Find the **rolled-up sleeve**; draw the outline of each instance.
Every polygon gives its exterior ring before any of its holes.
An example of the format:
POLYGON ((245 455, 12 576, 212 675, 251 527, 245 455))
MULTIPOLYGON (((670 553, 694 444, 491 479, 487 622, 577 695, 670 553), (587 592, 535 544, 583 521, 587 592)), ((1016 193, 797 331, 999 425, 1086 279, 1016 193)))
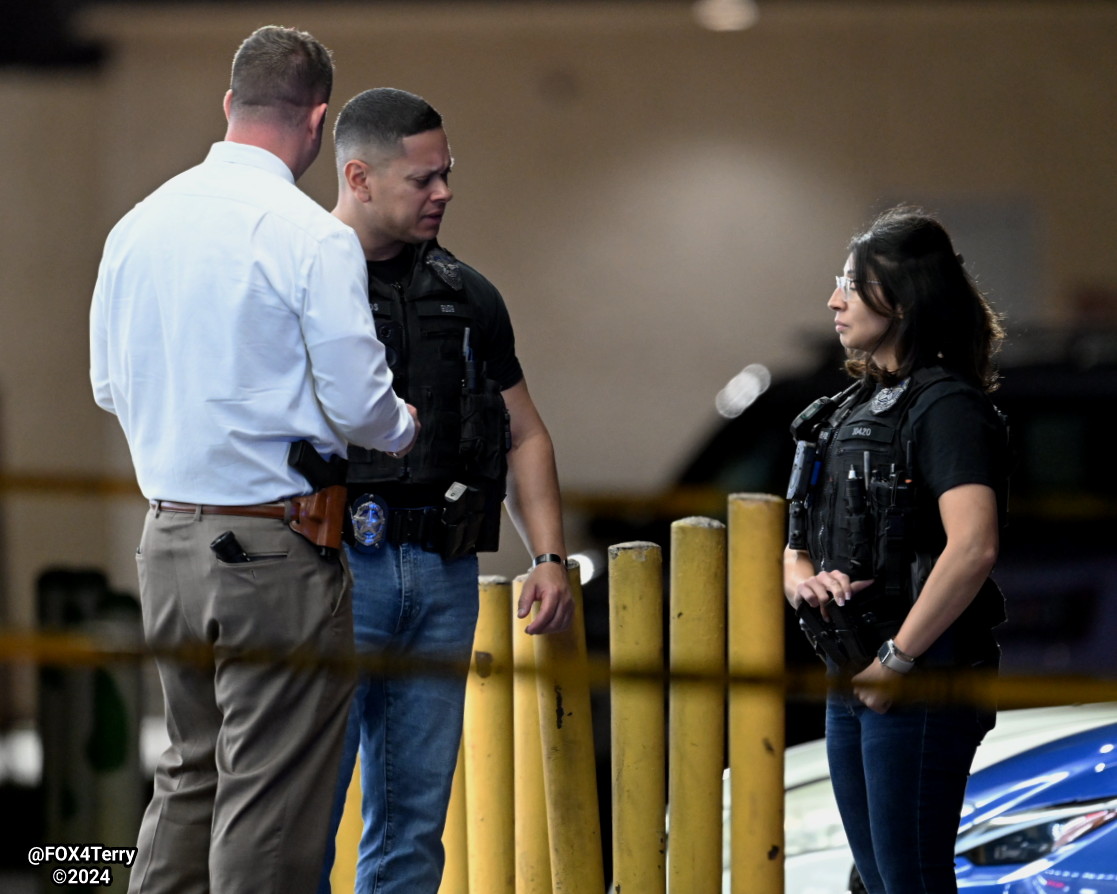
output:
POLYGON ((393 377, 387 365, 383 346, 377 338, 368 301, 366 264, 356 236, 350 229, 325 236, 309 271, 301 323, 315 389, 322 410, 337 430, 353 445, 392 452, 406 447, 414 437, 414 424, 404 402, 392 390, 393 377))

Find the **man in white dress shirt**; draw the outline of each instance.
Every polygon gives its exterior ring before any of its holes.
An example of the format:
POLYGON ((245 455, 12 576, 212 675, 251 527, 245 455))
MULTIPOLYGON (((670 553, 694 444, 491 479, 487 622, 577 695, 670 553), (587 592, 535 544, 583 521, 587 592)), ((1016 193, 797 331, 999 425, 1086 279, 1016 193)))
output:
POLYGON ((354 681, 330 669, 309 671, 281 658, 296 654, 346 655, 354 643, 347 571, 337 554, 321 550, 290 527, 292 499, 315 489, 287 460, 293 442, 307 441, 321 458, 345 455, 347 444, 404 454, 416 438, 414 410, 395 396, 367 302, 366 264, 356 235, 293 185, 319 153, 333 73, 329 52, 307 33, 268 25, 249 36, 237 51, 225 104, 228 132, 201 164, 169 180, 120 220, 107 240, 91 308, 91 380, 98 405, 116 414, 125 433, 141 490, 151 503, 137 556, 146 639, 157 650, 171 746, 160 760, 128 889, 134 893, 312 892, 322 862, 336 767, 354 681), (199 646, 215 651, 204 665, 173 660, 166 652, 199 646), (246 647, 271 655, 268 663, 237 658, 246 647), (230 549, 220 555, 212 544, 223 536, 230 549))

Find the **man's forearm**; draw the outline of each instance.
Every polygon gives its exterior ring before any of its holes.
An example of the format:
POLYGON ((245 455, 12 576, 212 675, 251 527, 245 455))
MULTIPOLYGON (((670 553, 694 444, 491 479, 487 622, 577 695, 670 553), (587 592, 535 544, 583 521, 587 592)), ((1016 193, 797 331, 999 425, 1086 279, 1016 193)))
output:
POLYGON ((561 502, 553 445, 546 431, 534 434, 515 446, 508 454, 508 490, 506 508, 530 555, 554 552, 566 559, 566 550, 563 532, 561 502))

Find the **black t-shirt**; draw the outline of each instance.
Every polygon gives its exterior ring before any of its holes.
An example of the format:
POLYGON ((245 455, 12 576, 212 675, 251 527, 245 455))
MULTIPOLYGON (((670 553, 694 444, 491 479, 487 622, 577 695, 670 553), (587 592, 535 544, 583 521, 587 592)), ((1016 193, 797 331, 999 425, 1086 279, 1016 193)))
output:
POLYGON ((1006 513, 1008 462, 1006 436, 1003 424, 990 398, 977 389, 952 380, 933 383, 918 395, 908 411, 907 426, 910 430, 914 456, 915 480, 925 511, 923 535, 933 542, 921 544, 922 549, 940 549, 946 543, 936 500, 954 487, 970 484, 986 485, 995 492, 1002 524, 1006 513))
MULTIPOLYGON (((519 383, 523 378, 523 371, 516 355, 514 333, 509 314, 501 294, 489 280, 470 266, 456 259, 461 271, 465 290, 473 310, 477 332, 471 332, 472 344, 476 361, 484 364, 485 375, 505 390, 519 383)), ((409 246, 392 259, 368 262, 369 279, 389 287, 398 287, 406 291, 414 266, 418 246, 409 246)))

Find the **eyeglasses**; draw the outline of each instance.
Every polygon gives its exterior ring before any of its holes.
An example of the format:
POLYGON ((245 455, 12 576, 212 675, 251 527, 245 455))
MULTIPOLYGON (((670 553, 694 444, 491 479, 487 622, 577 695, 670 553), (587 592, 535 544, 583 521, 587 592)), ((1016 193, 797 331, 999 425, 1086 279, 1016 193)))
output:
MULTIPOLYGON (((851 291, 855 291, 859 281, 855 280, 847 275, 835 275, 836 288, 842 290, 844 296, 848 299, 850 295, 851 291)), ((879 281, 868 280, 862 282, 869 284, 874 284, 881 285, 879 281)))

